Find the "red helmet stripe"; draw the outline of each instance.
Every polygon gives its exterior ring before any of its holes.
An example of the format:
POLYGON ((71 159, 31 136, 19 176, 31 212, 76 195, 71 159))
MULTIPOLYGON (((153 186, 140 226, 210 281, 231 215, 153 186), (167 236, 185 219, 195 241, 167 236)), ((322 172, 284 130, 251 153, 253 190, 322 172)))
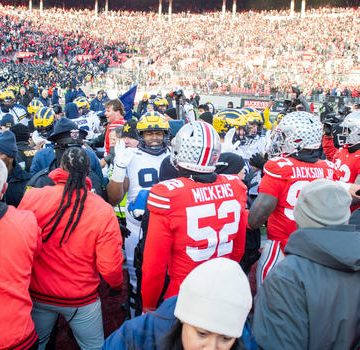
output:
POLYGON ((201 157, 200 160, 200 165, 203 166, 207 166, 209 163, 211 155, 211 151, 213 147, 213 142, 212 131, 207 123, 200 123, 201 126, 203 130, 204 144, 201 157))

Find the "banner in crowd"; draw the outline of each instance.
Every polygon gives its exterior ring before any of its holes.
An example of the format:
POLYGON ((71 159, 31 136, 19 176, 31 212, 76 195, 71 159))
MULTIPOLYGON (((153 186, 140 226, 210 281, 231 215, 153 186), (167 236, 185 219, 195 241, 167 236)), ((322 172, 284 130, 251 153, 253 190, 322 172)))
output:
POLYGON ((123 95, 119 96, 120 101, 123 103, 125 111, 125 116, 123 117, 127 120, 132 118, 132 109, 134 105, 134 102, 137 89, 137 85, 133 85, 127 92, 126 91, 123 95))
POLYGON ((17 52, 15 56, 16 56, 17 59, 23 59, 30 58, 36 55, 36 53, 27 51, 23 52, 24 51, 21 51, 17 52))

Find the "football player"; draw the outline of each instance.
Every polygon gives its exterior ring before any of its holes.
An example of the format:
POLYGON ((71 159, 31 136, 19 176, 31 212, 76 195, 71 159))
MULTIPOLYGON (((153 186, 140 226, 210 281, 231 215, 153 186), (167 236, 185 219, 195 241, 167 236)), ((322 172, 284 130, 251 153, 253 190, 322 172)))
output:
POLYGON ((115 152, 114 167, 111 179, 107 187, 108 200, 113 206, 121 201, 126 193, 128 193, 127 201, 128 205, 126 211, 126 225, 131 234, 125 241, 126 260, 130 278, 130 305, 133 313, 134 307, 134 301, 136 294, 137 279, 134 264, 134 251, 141 236, 141 218, 140 214, 144 212, 148 190, 159 181, 159 169, 163 159, 169 154, 168 144, 169 130, 169 122, 158 112, 147 112, 141 117, 136 126, 137 132, 139 136, 139 143, 137 148, 125 148, 124 141, 118 142, 115 147, 115 152), (140 201, 144 207, 139 207, 140 201), (129 210, 130 205, 134 210, 129 210))
POLYGON ((86 130, 88 134, 87 137, 88 140, 91 140, 97 136, 101 133, 100 123, 100 119, 95 111, 90 111, 90 104, 86 97, 82 96, 78 96, 73 102, 77 106, 80 117, 71 120, 78 125, 79 129, 86 130))
POLYGON ((0 118, 1 120, 2 116, 9 113, 13 116, 15 124, 20 123, 21 123, 27 126, 30 120, 27 115, 27 112, 25 107, 19 104, 16 104, 16 100, 15 97, 14 92, 8 89, 9 90, 4 90, 0 92, 0 118))
POLYGON ((336 167, 340 172, 340 180, 346 182, 360 184, 360 111, 354 111, 346 116, 342 123, 340 124, 340 128, 342 128, 342 132, 340 135, 345 139, 345 143, 342 148, 337 149, 334 144, 332 136, 324 136, 323 141, 323 148, 328 158, 332 159, 336 167))
POLYGON ((145 244, 141 286, 143 307, 145 311, 156 308, 161 298, 164 289, 164 299, 178 294, 181 283, 190 271, 203 262, 216 257, 226 257, 240 262, 244 252, 246 224, 247 224, 245 208, 246 202, 246 188, 237 175, 216 175, 215 166, 219 158, 221 148, 219 136, 213 127, 207 123, 197 121, 184 125, 173 140, 171 158, 173 163, 178 169, 180 177, 162 182, 152 187, 148 199, 147 205, 150 212, 149 224, 145 244), (169 285, 164 287, 166 273, 169 277, 169 285))
POLYGON ((271 268, 284 257, 282 252, 291 233, 297 230, 293 215, 293 209, 300 191, 306 184, 318 178, 337 179, 337 173, 334 167, 333 163, 319 159, 322 131, 322 124, 314 115, 301 111, 286 114, 271 136, 272 142, 270 153, 275 157, 266 162, 264 168, 264 174, 259 187, 259 193, 250 210, 249 217, 249 226, 254 229, 258 228, 267 221, 267 235, 268 239, 259 261, 257 273, 257 282, 259 286, 271 268))

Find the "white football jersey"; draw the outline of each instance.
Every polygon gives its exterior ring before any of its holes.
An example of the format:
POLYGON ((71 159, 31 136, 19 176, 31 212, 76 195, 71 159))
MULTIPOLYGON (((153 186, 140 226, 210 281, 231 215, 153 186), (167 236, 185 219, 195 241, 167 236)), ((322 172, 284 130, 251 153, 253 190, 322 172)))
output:
POLYGON ((0 120, 2 119, 3 115, 7 114, 11 114, 12 115, 14 119, 14 123, 16 124, 20 123, 26 125, 24 126, 28 126, 28 122, 30 121, 30 118, 27 117, 27 110, 22 105, 16 104, 10 108, 8 112, 3 112, 0 108, 0 120))
POLYGON ((134 155, 131 161, 127 167, 127 175, 129 179, 128 202, 130 202, 135 199, 140 190, 145 189, 149 189, 155 184, 159 182, 159 170, 162 162, 164 158, 168 156, 170 152, 168 150, 160 155, 152 155, 143 151, 144 150, 137 149, 134 151, 134 155))
POLYGON ((100 133, 100 120, 97 114, 96 113, 91 111, 87 115, 83 115, 77 118, 71 120, 74 122, 78 125, 79 129, 86 130, 88 133, 86 139, 90 140, 92 139, 100 133))

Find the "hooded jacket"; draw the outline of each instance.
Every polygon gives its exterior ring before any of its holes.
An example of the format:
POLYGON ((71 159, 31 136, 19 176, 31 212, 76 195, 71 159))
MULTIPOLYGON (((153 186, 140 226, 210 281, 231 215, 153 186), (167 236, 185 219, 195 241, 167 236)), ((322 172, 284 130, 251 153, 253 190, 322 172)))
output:
MULTIPOLYGON (((61 247, 59 243, 70 216, 71 210, 75 201, 75 193, 71 201, 71 206, 64 214, 53 234, 48 241, 43 243, 43 248, 40 254, 34 261, 30 291, 33 300, 54 305, 78 307, 94 302, 98 296, 98 288, 100 281, 99 272, 111 287, 119 288, 123 282, 122 265, 123 259, 121 250, 122 240, 118 223, 112 207, 101 199, 98 195, 88 191, 83 210, 81 217, 75 229, 64 241, 61 247)), ((58 208, 61 200, 65 184, 69 175, 65 170, 56 169, 48 175, 56 186, 46 186, 42 188, 35 188, 27 191, 18 208, 31 210, 35 215, 40 226, 43 230, 42 235, 43 240, 51 230, 52 225, 45 226, 58 208)), ((88 178, 86 182, 88 190, 91 188, 91 182, 88 178)))
POLYGON ((287 256, 268 276, 256 299, 254 321, 254 333, 260 348, 265 349, 284 349, 335 350, 360 349, 360 233, 353 224, 342 226, 330 226, 322 228, 312 228, 300 229, 291 235, 285 250, 287 256))
POLYGON ((29 211, 20 210, 16 209, 12 206, 8 206, 4 203, 0 203, 0 302, 1 306, 0 319, 0 349, 29 349, 36 342, 37 338, 33 321, 31 317, 32 304, 29 292, 29 288, 32 266, 35 254, 38 254, 41 248, 41 231, 37 224, 34 214, 29 211))
MULTIPOLYGON (((163 345, 164 339, 174 325, 176 320, 174 313, 177 300, 177 295, 164 301, 155 312, 148 313, 125 322, 118 330, 114 332, 106 339, 102 348, 104 350, 125 350, 129 349, 140 350, 166 350, 163 345)), ((257 349, 249 324, 246 321, 243 331, 241 339, 244 346, 244 349, 253 350, 257 349)))

